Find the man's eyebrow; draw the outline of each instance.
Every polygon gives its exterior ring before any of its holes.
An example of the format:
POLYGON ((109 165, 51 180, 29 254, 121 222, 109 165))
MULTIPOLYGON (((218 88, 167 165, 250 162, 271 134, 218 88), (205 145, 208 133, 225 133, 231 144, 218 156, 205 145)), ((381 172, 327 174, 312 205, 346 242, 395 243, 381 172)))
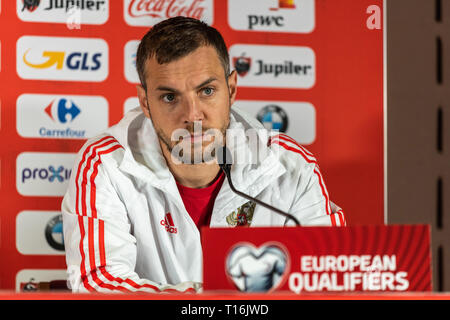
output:
POLYGON ((210 78, 200 84, 201 85, 196 86, 196 89, 199 89, 204 86, 218 79, 214 77, 210 77, 210 78))
POLYGON ((155 89, 157 90, 164 91, 168 91, 176 93, 180 92, 179 91, 175 89, 168 87, 163 86, 159 86, 155 89))
MULTIPOLYGON (((159 86, 155 89, 161 91, 167 91, 175 93, 179 93, 179 90, 170 87, 164 86, 159 86)), ((209 78, 200 84, 195 87, 195 89, 199 89, 204 86, 218 79, 214 77, 211 77, 209 78)))

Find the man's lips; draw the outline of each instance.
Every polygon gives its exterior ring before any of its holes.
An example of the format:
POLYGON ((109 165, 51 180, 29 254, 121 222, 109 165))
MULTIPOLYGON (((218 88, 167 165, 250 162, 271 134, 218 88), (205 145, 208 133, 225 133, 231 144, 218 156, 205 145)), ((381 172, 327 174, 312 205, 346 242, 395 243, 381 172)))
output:
POLYGON ((182 137, 183 141, 189 141, 192 143, 196 143, 204 141, 209 141, 211 140, 210 135, 203 133, 201 134, 195 134, 187 135, 182 137))

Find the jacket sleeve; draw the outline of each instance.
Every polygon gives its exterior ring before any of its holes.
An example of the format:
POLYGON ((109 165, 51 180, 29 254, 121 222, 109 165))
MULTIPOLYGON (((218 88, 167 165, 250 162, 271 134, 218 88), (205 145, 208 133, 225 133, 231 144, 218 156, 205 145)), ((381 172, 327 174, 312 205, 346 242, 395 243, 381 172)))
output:
POLYGON ((109 157, 122 148, 111 136, 109 140, 104 138, 82 148, 78 156, 70 178, 68 189, 62 201, 63 229, 68 277, 68 282, 73 292, 134 292, 138 291, 149 292, 195 292, 201 289, 201 283, 187 282, 171 285, 155 283, 149 279, 143 279, 135 272, 136 256, 136 240, 132 233, 125 206, 111 183, 102 160, 109 157))
POLYGON ((331 201, 323 178, 320 172, 319 167, 316 162, 313 162, 304 167, 306 169, 298 184, 294 199, 290 212, 292 214, 298 218, 301 225, 306 226, 346 226, 346 222, 344 213, 342 209, 331 201))

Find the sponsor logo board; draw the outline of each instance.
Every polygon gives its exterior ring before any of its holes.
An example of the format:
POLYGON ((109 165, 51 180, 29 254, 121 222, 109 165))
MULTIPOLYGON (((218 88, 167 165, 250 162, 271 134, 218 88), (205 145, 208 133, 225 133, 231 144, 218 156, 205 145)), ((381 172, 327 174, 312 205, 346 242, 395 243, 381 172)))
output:
POLYGON ((131 110, 137 108, 135 107, 140 107, 139 99, 136 97, 131 97, 127 99, 124 104, 124 114, 131 110))
POLYGON ((228 0, 228 22, 232 29, 239 30, 244 30, 272 32, 311 33, 315 26, 315 0, 248 0, 244 1, 238 0, 228 0))
POLYGON ((16 9, 17 15, 22 21, 31 22, 58 23, 65 23, 69 26, 75 24, 83 24, 100 25, 106 23, 109 17, 109 0, 24 0, 16 0, 16 9))
POLYGON ((104 97, 96 96, 43 95, 42 94, 22 94, 17 101, 17 131, 22 137, 41 138, 68 139, 86 139, 92 137, 106 129, 108 126, 108 102, 104 97))
MULTIPOLYGON (((24 292, 45 291, 41 289, 45 283, 46 291, 51 290, 51 284, 58 283, 59 286, 67 285, 67 270, 63 269, 24 269, 19 271, 16 275, 16 292, 24 292)), ((57 288, 60 290, 62 288, 57 288)))
POLYGON ((65 194, 72 169, 76 157, 76 153, 51 153, 25 152, 18 155, 16 162, 16 186, 19 193, 25 196, 42 196, 57 197, 65 194))
POLYGON ((137 49, 139 45, 140 41, 138 40, 132 40, 126 43, 124 50, 124 60, 125 58, 124 67, 124 71, 125 77, 128 82, 133 83, 135 84, 140 83, 139 77, 136 68, 136 57, 137 49))
POLYGON ((163 20, 173 17, 180 16, 185 16, 195 18, 201 20, 210 25, 213 25, 213 0, 175 0, 165 1, 143 0, 124 0, 124 18, 127 24, 134 26, 152 26, 163 20))
POLYGON ((304 89, 309 89, 313 87, 315 83, 315 74, 316 64, 314 51, 308 47, 283 46, 261 45, 249 45, 237 44, 230 47, 230 64, 235 69, 238 74, 238 86, 247 87, 299 88, 304 89))
POLYGON ((109 53, 108 44, 102 39, 58 37, 24 36, 18 40, 17 45, 16 67, 18 75, 24 79, 74 81, 101 82, 105 80, 108 75, 109 53))
POLYGON ((61 212, 55 211, 21 211, 16 218, 16 245, 17 249, 21 254, 28 255, 64 255, 64 247, 63 228, 61 212))
POLYGON ((311 103, 305 102, 266 101, 238 100, 234 104, 257 119, 269 130, 279 131, 280 133, 284 133, 291 137, 299 143, 305 145, 311 144, 315 141, 316 135, 316 113, 315 108, 311 103))

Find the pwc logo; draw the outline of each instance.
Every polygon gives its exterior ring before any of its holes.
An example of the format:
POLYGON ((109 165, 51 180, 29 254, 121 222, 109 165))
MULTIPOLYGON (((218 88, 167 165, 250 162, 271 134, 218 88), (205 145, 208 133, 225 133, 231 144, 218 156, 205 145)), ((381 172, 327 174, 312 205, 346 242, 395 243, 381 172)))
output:
POLYGON ((133 26, 152 26, 163 20, 173 17, 180 16, 185 16, 201 20, 210 25, 213 25, 213 0, 172 0, 168 1, 142 0, 124 0, 124 17, 127 24, 133 26))
POLYGON ((235 69, 239 76, 238 85, 245 87, 263 87, 286 88, 296 88, 309 89, 315 85, 315 53, 311 48, 307 47, 285 46, 259 45, 247 45, 235 44, 230 47, 230 63, 235 69))
POLYGON ((108 103, 105 98, 98 96, 83 96, 53 95, 31 94, 22 94, 17 101, 17 131, 22 137, 37 138, 68 139, 85 139, 95 136, 108 127, 108 103))
POLYGON ((160 224, 165 227, 165 230, 169 233, 177 234, 177 229, 175 226, 170 212, 168 212, 167 214, 166 212, 165 218, 160 221, 160 224))
POLYGON ((104 81, 108 75, 108 56, 109 52, 107 43, 101 39, 66 38, 52 37, 24 36, 19 39, 17 43, 17 72, 20 77, 24 79, 51 80, 81 81, 98 82, 104 81))
POLYGON ((70 153, 48 153, 26 152, 21 154, 17 157, 16 164, 16 186, 19 193, 26 196, 63 196, 66 192, 68 180, 69 181, 76 154, 70 153))
POLYGON ((315 26, 315 0, 248 0, 244 1, 238 0, 228 0, 228 19, 230 27, 236 30, 244 30, 274 32, 307 33, 312 32, 315 26))

